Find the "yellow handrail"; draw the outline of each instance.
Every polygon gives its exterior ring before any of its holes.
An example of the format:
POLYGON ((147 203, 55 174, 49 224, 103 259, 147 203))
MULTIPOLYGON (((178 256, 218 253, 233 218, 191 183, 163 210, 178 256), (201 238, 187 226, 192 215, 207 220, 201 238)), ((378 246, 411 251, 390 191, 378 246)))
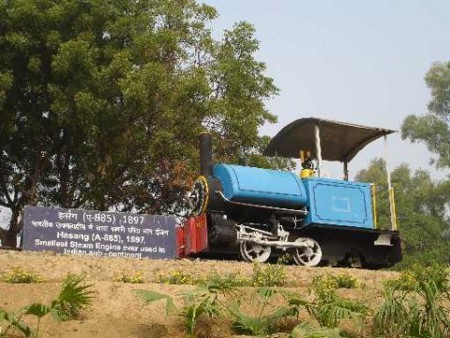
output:
POLYGON ((392 222, 393 227, 392 230, 397 231, 398 229, 397 219, 396 212, 395 197, 394 193, 394 189, 392 186, 389 192, 389 196, 392 210, 391 208, 391 212, 392 222))
POLYGON ((375 184, 371 184, 372 201, 373 213, 373 220, 375 229, 377 229, 378 228, 377 223, 377 210, 376 193, 376 186, 375 184))

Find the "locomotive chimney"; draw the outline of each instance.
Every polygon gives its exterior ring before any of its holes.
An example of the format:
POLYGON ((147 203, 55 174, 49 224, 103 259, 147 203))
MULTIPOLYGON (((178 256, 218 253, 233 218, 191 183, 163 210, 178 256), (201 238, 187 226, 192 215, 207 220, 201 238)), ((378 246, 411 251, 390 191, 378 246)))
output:
POLYGON ((213 159, 212 158, 212 135, 207 132, 203 132, 199 135, 200 153, 200 174, 206 177, 212 176, 213 159))

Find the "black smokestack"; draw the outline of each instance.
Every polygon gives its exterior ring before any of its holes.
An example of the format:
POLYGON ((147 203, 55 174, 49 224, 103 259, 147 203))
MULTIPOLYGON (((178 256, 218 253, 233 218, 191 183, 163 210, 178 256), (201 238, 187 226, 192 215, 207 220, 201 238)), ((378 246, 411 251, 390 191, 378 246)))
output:
POLYGON ((200 151, 200 174, 206 177, 212 176, 213 159, 212 158, 212 138, 211 134, 207 132, 204 132, 199 135, 200 151))

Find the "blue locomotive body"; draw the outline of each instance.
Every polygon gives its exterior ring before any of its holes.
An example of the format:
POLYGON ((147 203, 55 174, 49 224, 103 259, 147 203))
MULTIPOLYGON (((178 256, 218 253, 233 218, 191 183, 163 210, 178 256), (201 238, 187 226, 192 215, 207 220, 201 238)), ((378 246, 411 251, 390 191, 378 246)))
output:
POLYGON ((231 201, 246 202, 251 202, 257 204, 285 207, 304 207, 307 203, 307 196, 305 188, 302 181, 293 173, 289 172, 235 165, 217 164, 213 167, 213 177, 217 178, 221 183, 224 196, 231 201))
POLYGON ((304 225, 315 224, 319 224, 335 226, 346 226, 372 229, 374 228, 372 203, 370 191, 370 184, 365 183, 336 180, 325 178, 308 178, 303 180, 308 196, 308 206, 309 212, 304 221, 304 225))
POLYGON ((213 168, 213 177, 219 180, 222 187, 223 194, 230 202, 249 202, 258 205, 300 209, 305 208, 308 212, 302 223, 302 227, 317 224, 325 225, 358 227, 374 229, 371 195, 370 197, 370 184, 323 178, 311 178, 301 179, 295 174, 291 172, 235 165, 217 164, 213 168))

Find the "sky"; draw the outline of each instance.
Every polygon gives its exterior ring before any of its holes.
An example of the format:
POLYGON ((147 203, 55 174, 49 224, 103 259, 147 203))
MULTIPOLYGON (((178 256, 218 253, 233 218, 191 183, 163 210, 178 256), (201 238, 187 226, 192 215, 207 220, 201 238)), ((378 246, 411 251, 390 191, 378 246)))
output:
MULTIPOLYGON (((424 81, 424 76, 435 61, 450 61, 450 0, 383 0, 371 1, 349 0, 321 0, 317 1, 291 0, 230 0, 211 0, 204 2, 216 8, 220 16, 212 24, 213 36, 220 38, 224 29, 230 29, 235 22, 246 21, 254 25, 261 46, 256 58, 266 63, 266 74, 273 78, 280 91, 279 95, 267 103, 267 108, 278 117, 278 123, 261 127, 260 133, 273 136, 283 127, 294 120, 303 117, 317 117, 391 129, 400 130, 402 122, 407 115, 426 113, 431 94, 424 81)), ((444 178, 449 172, 436 170, 429 164, 430 154, 424 145, 401 140, 401 134, 389 137, 388 159, 391 170, 402 163, 408 163, 412 169, 422 168, 430 171, 435 179, 444 178)), ((367 167, 372 158, 384 156, 384 143, 378 140, 358 154, 349 166, 351 178, 358 171, 367 167)), ((329 163, 324 167, 336 175, 336 166, 329 163)))

